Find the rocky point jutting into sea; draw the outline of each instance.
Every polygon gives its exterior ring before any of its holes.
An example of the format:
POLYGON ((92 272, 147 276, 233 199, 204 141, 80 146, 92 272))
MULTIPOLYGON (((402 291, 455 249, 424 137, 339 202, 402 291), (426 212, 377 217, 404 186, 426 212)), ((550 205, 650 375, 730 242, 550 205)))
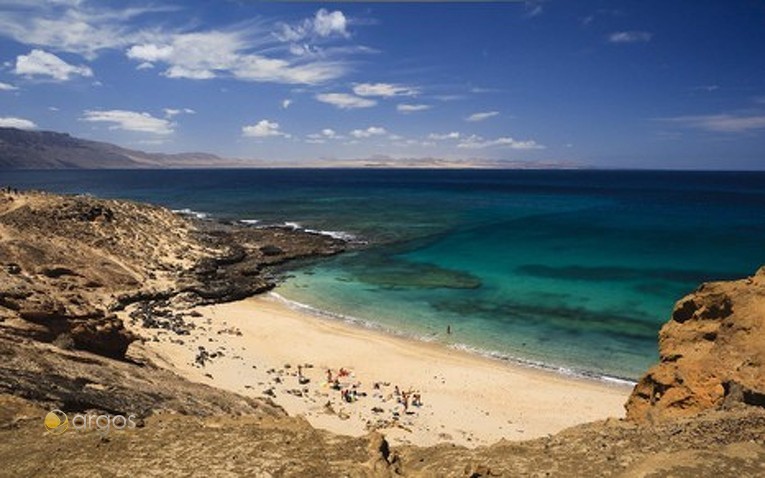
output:
POLYGON ((53 472, 61 476, 86 476, 93 468, 114 476, 138 476, 154 473, 190 476, 663 476, 762 476, 765 466, 765 268, 746 280, 705 284, 677 304, 659 339, 660 362, 643 376, 626 405, 626 418, 583 424, 546 437, 524 441, 506 441, 471 449, 446 443, 431 447, 393 446, 377 431, 358 437, 341 436, 313 428, 305 419, 289 416, 267 397, 248 397, 186 380, 168 369, 143 358, 141 341, 126 329, 123 310, 128 307, 143 327, 184 330, 195 325, 197 306, 238 300, 270 289, 274 284, 274 266, 292 259, 341 253, 347 246, 340 239, 284 228, 257 228, 190 219, 160 207, 117 200, 25 192, 0 195, 0 460, 2 476, 37 476, 53 472), (53 407, 70 412, 136 413, 140 422, 137 429, 103 436, 97 433, 67 433, 56 437, 44 432, 43 418, 53 407))

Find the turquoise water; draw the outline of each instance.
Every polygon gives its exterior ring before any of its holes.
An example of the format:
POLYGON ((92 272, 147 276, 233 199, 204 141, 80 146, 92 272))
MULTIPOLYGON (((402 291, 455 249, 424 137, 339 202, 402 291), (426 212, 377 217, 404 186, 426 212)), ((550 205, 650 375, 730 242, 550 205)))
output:
POLYGON ((580 373, 636 379, 656 358, 656 333, 669 317, 674 302, 705 280, 729 279, 750 274, 765 261, 765 173, 620 172, 598 171, 510 171, 250 170, 240 171, 2 172, 4 181, 17 186, 143 200, 207 213, 216 218, 260 220, 259 224, 293 222, 310 229, 350 233, 366 246, 328 260, 309 261, 290 271, 277 292, 284 297, 332 313, 398 332, 502 357, 580 373))

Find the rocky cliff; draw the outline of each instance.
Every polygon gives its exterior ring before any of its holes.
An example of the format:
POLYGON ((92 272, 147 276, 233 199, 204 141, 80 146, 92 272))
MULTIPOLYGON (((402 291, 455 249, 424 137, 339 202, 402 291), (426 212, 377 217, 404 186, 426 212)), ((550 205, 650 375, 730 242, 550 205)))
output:
POLYGON ((641 423, 666 421, 674 418, 695 416, 704 411, 724 409, 747 405, 765 407, 765 268, 761 268, 754 276, 739 281, 706 283, 693 293, 678 301, 672 313, 671 320, 662 327, 659 336, 660 363, 651 368, 640 380, 626 404, 627 419, 641 423))
POLYGON ((134 302, 171 301, 176 308, 241 299, 274 287, 267 267, 294 258, 338 253, 345 248, 343 241, 320 235, 279 228, 255 228, 192 220, 175 214, 164 208, 124 201, 35 193, 3 194, 0 200, 0 326, 18 335, 45 342, 55 342, 115 358, 123 357, 132 338, 114 312, 134 302))

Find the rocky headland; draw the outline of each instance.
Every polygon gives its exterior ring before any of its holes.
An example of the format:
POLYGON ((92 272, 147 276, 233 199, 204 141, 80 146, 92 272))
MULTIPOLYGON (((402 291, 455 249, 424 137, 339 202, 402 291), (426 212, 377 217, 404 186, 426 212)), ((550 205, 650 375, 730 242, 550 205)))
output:
POLYGON ((282 228, 256 228, 189 219, 163 208, 126 201, 36 193, 0 195, 0 464, 0 476, 91 476, 95 468, 105 476, 142 476, 158 472, 170 476, 375 476, 763 476, 765 466, 765 270, 743 280, 705 284, 679 302, 659 337, 660 362, 639 381, 626 405, 627 417, 580 425, 548 437, 518 442, 505 441, 470 449, 448 443, 432 447, 392 446, 377 431, 361 437, 342 436, 312 428, 304 419, 289 416, 269 399, 247 397, 186 380, 141 355, 141 341, 125 327, 125 316, 146 328, 165 329, 180 337, 194 324, 194 306, 238 300, 271 289, 276 265, 292 259, 336 254, 348 245, 330 237, 282 228), (41 419, 54 407, 76 412, 137 413, 140 425, 134 430, 108 434, 72 433, 51 437, 45 434, 41 419))

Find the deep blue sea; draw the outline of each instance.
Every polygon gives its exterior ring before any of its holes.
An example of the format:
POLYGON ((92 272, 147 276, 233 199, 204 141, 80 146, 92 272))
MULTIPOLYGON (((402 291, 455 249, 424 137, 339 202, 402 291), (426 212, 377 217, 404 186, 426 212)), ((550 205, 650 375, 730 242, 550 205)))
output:
POLYGON ((249 220, 254 226, 287 223, 309 229, 349 234, 366 245, 343 256, 300 264, 276 291, 286 298, 335 315, 389 330, 509 359, 571 372, 636 379, 657 357, 657 331, 670 315, 674 302, 704 281, 736 278, 751 274, 765 262, 765 173, 610 171, 260 170, 146 171, 0 171, 0 185, 146 201, 232 220, 249 220))

